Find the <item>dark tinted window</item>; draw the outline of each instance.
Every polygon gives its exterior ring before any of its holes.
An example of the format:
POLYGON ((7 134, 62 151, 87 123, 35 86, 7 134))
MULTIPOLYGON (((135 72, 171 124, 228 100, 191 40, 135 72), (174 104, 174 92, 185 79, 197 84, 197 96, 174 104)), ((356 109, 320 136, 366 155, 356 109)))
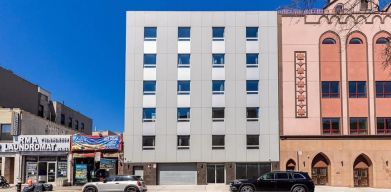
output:
POLYGON ((353 81, 349 82, 349 98, 365 98, 367 97, 366 92, 366 82, 364 81, 353 81))
POLYGON ((259 54, 246 54, 246 61, 247 67, 257 67, 258 65, 258 58, 259 54))
POLYGON ((178 81, 178 83, 177 90, 179 95, 189 95, 190 93, 190 81, 178 81))
POLYGON ((337 81, 323 81, 322 84, 322 98, 338 98, 339 96, 339 82, 337 81))
POLYGON ((212 30, 213 39, 215 40, 218 39, 223 39, 224 37, 224 29, 226 28, 222 27, 213 27, 212 30))
POLYGON ((338 134, 340 133, 340 119, 338 118, 323 118, 322 121, 323 134, 325 135, 338 134))
POLYGON ((349 42, 349 44, 363 44, 362 40, 359 38, 352 38, 349 42))
POLYGON ((384 117, 378 117, 377 120, 377 134, 391 134, 391 119, 389 116, 388 118, 384 117))
POLYGON ((294 179, 306 179, 306 177, 301 174, 297 173, 294 173, 293 176, 294 179))
POLYGON ((247 121, 258 121, 259 115, 259 108, 257 107, 247 107, 247 121))
POLYGON ((147 67, 152 68, 156 67, 156 54, 144 54, 144 67, 149 68, 147 67))
POLYGON ((155 136, 143 136, 143 142, 142 140, 143 144, 142 142, 143 146, 143 150, 151 150, 155 149, 155 136))
POLYGON ((377 38, 376 44, 388 44, 389 43, 389 39, 383 37, 378 39, 377 38))
POLYGON ((224 119, 225 113, 224 108, 212 108, 212 120, 215 121, 224 121, 224 119))
POLYGON ((225 141, 225 136, 223 135, 212 135, 212 149, 224 149, 225 141))
POLYGON ((278 179, 289 179, 289 174, 287 173, 275 173, 275 178, 278 179))
POLYGON ((391 98, 391 81, 376 81, 376 97, 379 98, 391 98))
POLYGON ((135 181, 136 179, 134 177, 130 176, 118 176, 116 180, 117 181, 135 181))
POLYGON ((258 94, 258 89, 259 81, 257 80, 247 80, 246 83, 246 88, 247 94, 258 94))
POLYGON ((223 80, 213 80, 212 83, 212 93, 215 94, 224 94, 224 93, 225 87, 224 89, 225 81, 223 80))
POLYGON ((155 27, 145 27, 144 30, 144 38, 147 39, 155 39, 157 35, 157 28, 155 27))
POLYGON ((323 40, 322 43, 323 44, 336 44, 336 41, 334 39, 330 38, 327 38, 323 40))
POLYGON ((224 62, 225 64, 224 58, 225 60, 225 55, 223 54, 213 54, 212 57, 212 61, 213 67, 224 67, 224 62))
POLYGON ((190 143, 190 136, 188 135, 180 135, 182 136, 178 136, 177 141, 178 150, 179 149, 189 149, 190 143))
POLYGON ((268 174, 264 174, 262 177, 262 179, 266 180, 270 180, 274 179, 274 173, 266 173, 268 174))
POLYGON ((353 135, 358 135, 367 134, 367 118, 350 118, 350 134, 353 135))
POLYGON ((247 135, 247 149, 259 149, 259 135, 247 135))
POLYGON ((143 91, 144 95, 155 95, 156 87, 156 81, 144 81, 143 84, 143 91))
POLYGON ((189 39, 190 39, 190 27, 179 27, 178 30, 178 37, 180 40, 189 39))
POLYGON ((253 39, 257 39, 258 37, 258 27, 246 27, 246 36, 247 40, 253 39))

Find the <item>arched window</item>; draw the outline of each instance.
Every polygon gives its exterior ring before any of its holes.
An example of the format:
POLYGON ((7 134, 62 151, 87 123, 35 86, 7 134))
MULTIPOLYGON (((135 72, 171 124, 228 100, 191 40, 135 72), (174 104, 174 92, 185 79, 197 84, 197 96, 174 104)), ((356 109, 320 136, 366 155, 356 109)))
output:
POLYGON ((386 37, 382 37, 378 39, 377 38, 376 44, 388 44, 389 43, 389 39, 385 38, 386 37))
POLYGON ((323 44, 336 44, 336 41, 332 38, 327 38, 323 40, 322 43, 323 44))
POLYGON ((349 42, 349 44, 363 44, 362 40, 359 38, 352 38, 349 42))
POLYGON ((339 3, 341 4, 336 5, 335 8, 335 12, 336 14, 340 14, 343 13, 343 4, 339 3))
POLYGON ((364 11, 368 10, 368 6, 369 0, 361 0, 360 10, 363 11, 364 11))

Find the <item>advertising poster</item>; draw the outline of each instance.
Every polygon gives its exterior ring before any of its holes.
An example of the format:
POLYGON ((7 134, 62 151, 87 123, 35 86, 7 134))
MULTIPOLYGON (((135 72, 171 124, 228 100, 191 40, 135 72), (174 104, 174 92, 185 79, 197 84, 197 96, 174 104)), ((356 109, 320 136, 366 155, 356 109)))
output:
POLYGON ((111 159, 101 158, 100 161, 100 169, 115 169, 116 161, 117 160, 111 159))
POLYGON ((77 135, 73 135, 72 138, 72 143, 71 150, 74 151, 93 151, 114 150, 121 150, 121 137, 116 135, 116 136, 97 137, 95 136, 77 135))
POLYGON ((76 164, 75 167, 75 179, 77 183, 86 183, 87 181, 87 164, 76 164))

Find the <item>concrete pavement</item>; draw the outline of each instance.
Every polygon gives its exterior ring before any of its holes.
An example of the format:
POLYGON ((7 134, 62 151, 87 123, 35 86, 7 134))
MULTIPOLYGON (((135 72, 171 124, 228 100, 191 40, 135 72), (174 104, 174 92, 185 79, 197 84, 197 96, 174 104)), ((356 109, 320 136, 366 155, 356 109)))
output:
MULTIPOLYGON (((185 185, 178 185, 172 186, 174 185, 167 186, 161 185, 159 186, 148 186, 148 192, 228 192, 230 188, 226 185, 194 185, 188 186, 190 185, 183 186, 185 185)), ((391 192, 391 189, 383 189, 363 188, 357 188, 337 187, 321 186, 317 186, 314 192, 391 192)), ((81 192, 81 186, 72 186, 70 187, 54 187, 54 190, 60 192, 81 192)), ((0 192, 15 192, 17 188, 13 187, 9 189, 0 189, 0 192)))

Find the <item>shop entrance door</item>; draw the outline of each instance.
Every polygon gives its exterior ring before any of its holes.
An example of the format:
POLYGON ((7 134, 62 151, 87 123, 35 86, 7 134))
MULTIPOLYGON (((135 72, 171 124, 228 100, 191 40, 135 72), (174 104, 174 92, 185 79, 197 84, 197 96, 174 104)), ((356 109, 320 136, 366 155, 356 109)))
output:
POLYGON ((220 184, 225 183, 225 166, 222 164, 211 164, 207 165, 207 183, 210 184, 220 184))
POLYGON ((48 162, 47 165, 48 166, 47 169, 47 182, 55 182, 56 176, 56 162, 48 162))

